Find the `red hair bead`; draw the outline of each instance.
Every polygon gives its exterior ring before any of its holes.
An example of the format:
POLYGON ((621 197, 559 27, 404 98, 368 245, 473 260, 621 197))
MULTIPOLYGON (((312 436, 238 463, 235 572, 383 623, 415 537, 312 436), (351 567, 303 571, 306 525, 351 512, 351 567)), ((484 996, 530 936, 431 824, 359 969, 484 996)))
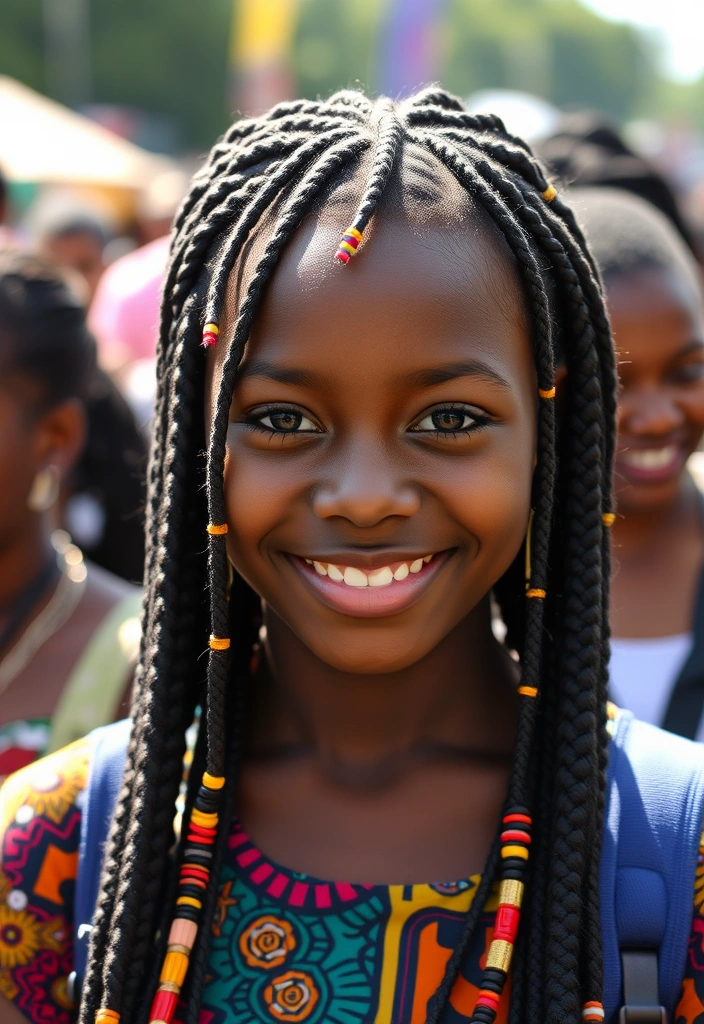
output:
POLYGON ((177 992, 165 990, 163 988, 159 988, 156 993, 151 1009, 149 1022, 159 1022, 163 1021, 167 1024, 171 1024, 178 1002, 179 997, 177 992))
POLYGON ((354 227, 350 227, 344 233, 341 241, 335 254, 335 258, 342 264, 347 264, 352 256, 357 250, 362 238, 362 233, 354 227))
POLYGON ((506 905, 500 905, 497 910, 495 920, 493 938, 503 940, 511 943, 515 943, 520 917, 520 911, 517 907, 506 905))
POLYGON ((217 324, 209 323, 204 326, 201 344, 204 348, 216 346, 217 338, 219 334, 219 328, 217 324))

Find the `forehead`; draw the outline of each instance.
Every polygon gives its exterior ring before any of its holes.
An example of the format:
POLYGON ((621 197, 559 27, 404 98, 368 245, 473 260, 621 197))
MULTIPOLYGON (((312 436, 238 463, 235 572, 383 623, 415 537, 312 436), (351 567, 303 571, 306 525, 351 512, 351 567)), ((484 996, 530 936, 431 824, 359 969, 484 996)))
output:
POLYGON ((704 322, 704 304, 701 291, 696 283, 678 272, 674 267, 645 266, 606 279, 606 287, 610 316, 623 321, 643 322, 668 319, 688 326, 701 332, 704 322))
MULTIPOLYGON (((358 357, 367 367, 412 360, 428 363, 445 356, 486 355, 504 364, 531 361, 522 292, 512 254, 500 233, 446 169, 408 145, 357 254, 345 268, 332 259, 342 230, 351 222, 367 179, 368 163, 362 162, 348 178, 338 183, 295 232, 267 286, 244 356, 300 362, 308 357, 348 369, 358 357)), ((223 336, 231 337, 237 310, 278 215, 275 210, 252 243, 240 267, 231 274, 223 336)))

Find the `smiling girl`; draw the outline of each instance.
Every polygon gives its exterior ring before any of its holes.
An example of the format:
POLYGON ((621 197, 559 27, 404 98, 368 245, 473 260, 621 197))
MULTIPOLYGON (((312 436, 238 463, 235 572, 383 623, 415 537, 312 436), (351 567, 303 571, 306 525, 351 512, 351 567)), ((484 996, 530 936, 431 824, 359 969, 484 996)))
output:
POLYGON ((613 189, 579 189, 572 196, 604 277, 618 360, 620 381, 615 487, 619 514, 613 528, 616 571, 613 578, 611 621, 615 637, 612 643, 611 679, 613 698, 640 718, 698 740, 704 739, 704 593, 701 568, 704 563, 704 501, 687 464, 700 444, 704 430, 704 304, 699 267, 665 216, 641 199, 613 189))
MULTIPOLYGON (((262 118, 239 122, 214 149, 177 218, 162 318, 158 402, 150 480, 144 640, 124 776, 106 854, 80 1010, 80 1024, 307 1022, 314 1024, 604 1020, 621 1002, 620 968, 608 912, 600 919, 598 876, 606 797, 609 534, 615 393, 614 355, 599 286, 575 220, 528 151, 494 117, 471 117, 454 97, 434 88, 400 104, 343 92, 324 102, 284 104, 262 118), (199 703, 205 708, 189 775, 180 839, 174 848, 173 820, 189 726, 199 703), (505 645, 492 632, 492 597, 508 628, 505 645), (556 361, 560 364, 562 414, 556 419, 556 361)), ((90 739, 8 782, 3 792, 5 913, 2 990, 28 1020, 70 1020, 64 980, 72 964, 72 887, 87 765, 93 756, 87 805, 101 780, 90 739)), ((695 784, 671 837, 694 836, 686 857, 670 856, 686 913, 669 912, 670 1009, 683 988, 702 800, 695 784)), ((611 748, 633 773, 626 716, 612 724, 611 748)), ((679 1016, 696 1017, 698 973, 690 962, 679 1016)), ((84 838, 78 884, 101 850, 84 838)), ((694 757, 687 742, 669 739, 668 762, 694 757)), ((662 742, 651 729, 649 758, 659 768, 662 742)), ((618 808, 610 812, 607 851, 618 838, 618 808)))

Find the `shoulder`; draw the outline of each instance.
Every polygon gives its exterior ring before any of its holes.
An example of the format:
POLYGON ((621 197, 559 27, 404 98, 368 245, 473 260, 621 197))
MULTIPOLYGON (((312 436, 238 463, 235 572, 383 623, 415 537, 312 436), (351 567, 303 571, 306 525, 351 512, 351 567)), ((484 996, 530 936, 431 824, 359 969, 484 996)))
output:
POLYGON ((91 747, 90 740, 81 740, 9 776, 0 790, 0 992, 31 1021, 47 1020, 68 1021, 71 1007, 66 987, 73 960, 73 895, 77 873, 82 801, 86 785, 91 747))

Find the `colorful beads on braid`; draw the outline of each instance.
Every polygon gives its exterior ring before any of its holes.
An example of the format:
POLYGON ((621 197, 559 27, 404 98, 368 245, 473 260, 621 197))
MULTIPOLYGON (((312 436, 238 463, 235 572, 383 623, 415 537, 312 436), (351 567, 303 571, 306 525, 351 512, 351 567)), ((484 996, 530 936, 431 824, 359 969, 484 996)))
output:
POLYGON ((362 231, 354 226, 350 226, 344 233, 335 254, 335 259, 342 264, 347 264, 358 248, 362 240, 362 231))
POLYGON ((582 1017, 584 1021, 599 1022, 605 1020, 605 1011, 602 1003, 598 1001, 590 1001, 585 1003, 582 1012, 582 1017))
POLYGON ((120 1013, 106 1008, 97 1010, 95 1017, 95 1024, 119 1024, 120 1018, 120 1013))
POLYGON ((207 323, 203 329, 201 345, 203 348, 214 347, 217 342, 217 338, 219 334, 219 328, 217 324, 213 323, 207 323))
MULTIPOLYGON (((215 841, 217 835, 219 805, 225 778, 212 775, 206 771, 203 775, 186 830, 186 837, 179 877, 179 886, 175 913, 169 933, 167 948, 149 1018, 149 1024, 171 1024, 188 969, 191 952, 197 937, 203 900, 209 881, 215 841)), ((104 1022, 96 1020, 96 1024, 118 1024, 117 1020, 105 1017, 104 1022)))
POLYGON ((493 1024, 496 1017, 509 969, 520 921, 520 912, 525 886, 525 877, 531 842, 532 818, 525 807, 515 805, 502 817, 501 852, 502 865, 498 905, 495 915, 493 935, 480 984, 480 990, 471 1019, 472 1024, 493 1024))

